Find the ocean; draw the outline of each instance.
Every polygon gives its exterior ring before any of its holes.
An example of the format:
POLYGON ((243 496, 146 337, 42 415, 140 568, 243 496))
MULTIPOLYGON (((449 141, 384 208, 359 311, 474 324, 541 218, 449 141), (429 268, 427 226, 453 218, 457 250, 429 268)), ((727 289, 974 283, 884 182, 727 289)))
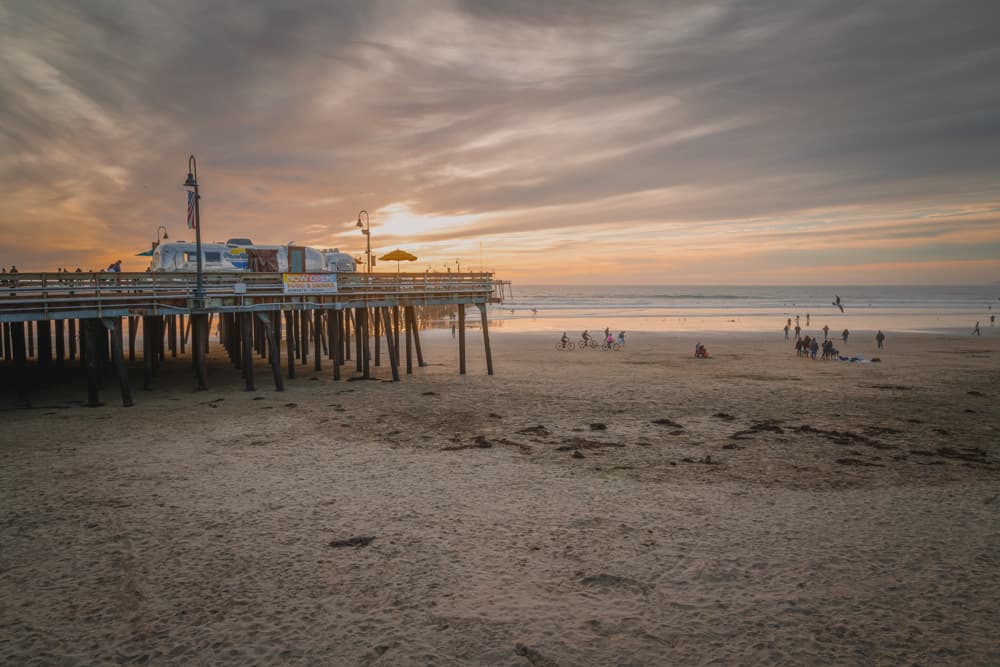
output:
POLYGON ((990 317, 1000 311, 1000 284, 961 286, 706 286, 566 286, 513 284, 505 294, 505 302, 490 307, 491 328, 507 331, 526 332, 567 332, 575 337, 585 329, 600 333, 607 327, 615 331, 664 331, 718 333, 775 331, 780 334, 789 317, 794 328, 796 315, 803 330, 815 333, 827 324, 833 337, 845 329, 856 331, 947 333, 971 332, 977 320, 984 334, 991 333, 990 317), (838 294, 844 307, 843 313, 833 302, 838 294))

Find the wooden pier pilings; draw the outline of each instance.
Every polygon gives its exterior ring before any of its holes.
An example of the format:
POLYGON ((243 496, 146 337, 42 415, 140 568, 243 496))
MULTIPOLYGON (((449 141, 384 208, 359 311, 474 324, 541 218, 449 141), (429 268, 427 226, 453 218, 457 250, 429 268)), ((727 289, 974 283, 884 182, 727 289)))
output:
POLYGON ((340 288, 335 294, 283 294, 281 274, 212 274, 206 298, 194 299, 194 274, 76 274, 70 278, 48 274, 19 274, 16 281, 7 280, 0 301, 0 371, 10 379, 4 383, 13 388, 17 404, 28 405, 32 393, 50 384, 83 376, 86 382, 88 406, 99 406, 108 374, 118 386, 122 406, 134 405, 129 372, 141 363, 143 390, 154 390, 163 363, 186 355, 189 341, 194 387, 200 391, 209 388, 208 363, 212 332, 231 363, 241 374, 246 391, 256 391, 260 378, 255 376, 255 358, 267 359, 274 391, 285 390, 285 378, 295 380, 297 364, 321 373, 325 356, 333 380, 340 381, 354 356, 354 371, 366 380, 385 365, 393 383, 426 365, 421 344, 418 310, 427 306, 453 308, 458 320, 459 374, 466 374, 466 304, 473 303, 480 311, 487 375, 494 374, 486 305, 497 300, 504 284, 492 280, 492 274, 447 275, 425 274, 338 274, 340 288), (285 373, 282 368, 282 346, 285 350, 285 373))

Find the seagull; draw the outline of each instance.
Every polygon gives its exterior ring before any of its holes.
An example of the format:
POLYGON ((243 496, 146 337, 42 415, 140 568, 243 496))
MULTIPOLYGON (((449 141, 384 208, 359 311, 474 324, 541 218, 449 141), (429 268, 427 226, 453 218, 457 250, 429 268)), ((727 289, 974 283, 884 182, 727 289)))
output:
POLYGON ((838 307, 842 313, 844 312, 844 308, 841 302, 841 297, 840 299, 839 295, 835 295, 835 300, 832 305, 834 305, 838 307))

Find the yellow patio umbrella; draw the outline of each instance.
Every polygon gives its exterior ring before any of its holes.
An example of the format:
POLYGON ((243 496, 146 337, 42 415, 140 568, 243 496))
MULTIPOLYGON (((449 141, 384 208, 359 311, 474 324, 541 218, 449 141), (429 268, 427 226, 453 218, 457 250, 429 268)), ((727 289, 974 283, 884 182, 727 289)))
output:
POLYGON ((397 261, 397 272, 399 272, 399 263, 402 261, 415 261, 418 259, 415 255, 397 248, 397 249, 386 254, 378 258, 381 261, 397 261))

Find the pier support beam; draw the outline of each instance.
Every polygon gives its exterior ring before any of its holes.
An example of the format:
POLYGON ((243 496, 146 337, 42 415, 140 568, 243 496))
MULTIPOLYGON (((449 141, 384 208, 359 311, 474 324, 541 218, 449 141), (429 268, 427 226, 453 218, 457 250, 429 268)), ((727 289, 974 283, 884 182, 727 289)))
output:
POLYGON ((253 341, 252 337, 253 321, 253 315, 249 312, 239 313, 240 321, 240 329, 242 345, 242 364, 246 391, 255 391, 253 369, 253 341))
POLYGON ((156 316, 157 348, 158 362, 161 363, 165 362, 166 358, 166 340, 167 318, 163 316, 156 316))
POLYGON ((313 317, 312 334, 313 340, 314 370, 318 372, 322 370, 321 363, 321 342, 323 338, 322 329, 322 310, 318 309, 313 311, 313 317))
POLYGON ((76 358, 78 337, 77 332, 77 319, 70 319, 68 322, 68 344, 69 360, 73 362, 76 358))
POLYGON ((409 315, 409 325, 413 331, 413 337, 416 355, 419 367, 425 367, 426 365, 423 357, 419 334, 419 329, 416 316, 415 307, 412 306, 407 308, 409 315))
MULTIPOLYGON (((374 364, 376 368, 381 366, 380 317, 378 309, 374 309, 373 335, 374 343, 374 364)), ((385 327, 387 332, 390 330, 389 327, 385 327)))
MULTIPOLYGON (((263 334, 266 340, 271 368, 276 391, 284 391, 283 379, 280 364, 280 346, 274 331, 275 327, 270 320, 269 313, 257 313, 257 318, 261 321, 262 325, 263 334)), ((272 314, 280 327, 280 311, 275 311, 272 314)))
POLYGON ((142 323, 143 347, 143 389, 147 391, 152 389, 153 365, 153 336, 151 330, 152 328, 149 316, 142 316, 142 323))
POLYGON ((137 333, 137 327, 138 317, 129 316, 127 319, 128 327, 128 337, 129 341, 128 345, 129 353, 129 359, 130 363, 135 363, 135 344, 137 333))
POLYGON ((459 356, 459 371, 460 375, 466 375, 466 358, 465 335, 465 304, 460 304, 457 306, 458 312, 458 334, 459 356))
POLYGON ((47 381, 51 370, 52 356, 52 328, 50 320, 40 320, 37 324, 38 348, 38 368, 43 381, 47 381))
POLYGON ((361 373, 364 369, 364 363, 362 349, 362 308, 355 308, 353 312, 353 321, 355 333, 355 349, 356 371, 361 373))
POLYGON ((404 318, 405 334, 406 375, 411 375, 413 371, 412 360, 412 328, 409 319, 409 315, 408 308, 404 308, 403 314, 404 318))
POLYGON ((485 303, 477 303, 476 305, 480 312, 481 318, 481 322, 488 375, 492 376, 494 374, 493 369, 493 364, 488 325, 487 310, 485 303))
POLYGON ((329 325, 330 331, 330 349, 332 353, 333 379, 337 381, 341 379, 340 367, 342 362, 341 354, 342 318, 342 311, 338 310, 329 310, 330 321, 329 325))
POLYGON ((295 379, 295 342, 294 311, 285 311, 286 332, 285 330, 288 374, 289 379, 295 379))
POLYGON ((386 337, 387 348, 393 382, 398 382, 400 378, 399 374, 398 353, 390 320, 390 312, 388 307, 384 307, 380 309, 386 337))
POLYGON ((396 351, 397 365, 399 365, 400 359, 400 331, 401 327, 400 316, 400 306, 392 306, 391 309, 393 328, 392 326, 394 342, 396 351))
POLYGON ((343 337, 343 354, 342 361, 351 361, 351 331, 353 327, 353 319, 351 310, 349 308, 341 312, 341 317, 343 337))
POLYGON ((88 394, 87 407, 98 407, 103 405, 99 399, 99 345, 103 340, 103 328, 98 320, 94 319, 81 320, 81 327, 85 333, 86 367, 88 394))
POLYGON ((302 366, 308 365, 309 347, 309 321, 308 311, 298 311, 297 316, 298 346, 300 350, 302 366))
POLYGON ((208 389, 207 378, 207 359, 209 331, 209 317, 205 314, 192 314, 189 319, 191 319, 192 351, 196 382, 196 390, 203 391, 208 389))
POLYGON ((14 373, 17 398, 17 405, 26 407, 30 405, 29 395, 25 333, 25 325, 21 322, 13 322, 9 326, 8 332, 14 364, 14 373))
POLYGON ((65 320, 60 319, 55 321, 55 352, 56 366, 57 370, 62 371, 65 367, 65 320))
POLYGON ((134 404, 128 377, 128 369, 124 360, 123 347, 123 335, 121 318, 105 318, 100 321, 109 332, 111 339, 112 360, 118 376, 123 407, 132 407, 134 404))
POLYGON ((171 358, 176 358, 178 354, 178 341, 177 318, 176 314, 167 317, 168 323, 168 336, 169 340, 168 343, 171 354, 171 358))
POLYGON ((362 326, 363 346, 362 350, 363 364, 363 376, 366 380, 371 378, 371 361, 370 334, 371 330, 370 313, 370 309, 366 307, 362 309, 362 326))

